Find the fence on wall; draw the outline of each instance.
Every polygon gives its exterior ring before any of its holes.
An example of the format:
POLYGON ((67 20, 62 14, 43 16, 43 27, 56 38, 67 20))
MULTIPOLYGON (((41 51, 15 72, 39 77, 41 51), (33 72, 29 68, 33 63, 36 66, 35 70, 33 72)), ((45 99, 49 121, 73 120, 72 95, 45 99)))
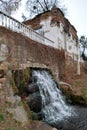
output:
POLYGON ((20 33, 25 36, 29 37, 31 39, 40 43, 54 47, 54 42, 44 36, 43 36, 36 32, 31 28, 22 23, 8 15, 0 11, 0 26, 4 26, 6 28, 18 33, 20 33))

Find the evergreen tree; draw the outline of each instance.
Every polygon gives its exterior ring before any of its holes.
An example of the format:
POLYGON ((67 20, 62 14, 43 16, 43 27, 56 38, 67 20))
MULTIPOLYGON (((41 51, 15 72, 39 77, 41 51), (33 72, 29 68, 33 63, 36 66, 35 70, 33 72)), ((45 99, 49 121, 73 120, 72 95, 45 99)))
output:
POLYGON ((85 55, 85 51, 87 47, 87 37, 83 36, 81 36, 79 40, 80 43, 82 48, 83 48, 81 56, 82 56, 83 60, 86 60, 87 62, 87 56, 85 55))

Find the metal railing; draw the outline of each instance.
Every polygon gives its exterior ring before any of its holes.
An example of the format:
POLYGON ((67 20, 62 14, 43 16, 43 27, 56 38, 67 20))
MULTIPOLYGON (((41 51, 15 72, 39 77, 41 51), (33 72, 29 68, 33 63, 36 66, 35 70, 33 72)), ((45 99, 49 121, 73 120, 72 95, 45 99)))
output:
POLYGON ((54 42, 47 38, 34 31, 33 29, 20 22, 8 15, 0 11, 0 26, 2 26, 6 27, 6 28, 16 32, 18 33, 22 33, 21 34, 26 36, 33 40, 43 44, 48 45, 54 47, 54 42))

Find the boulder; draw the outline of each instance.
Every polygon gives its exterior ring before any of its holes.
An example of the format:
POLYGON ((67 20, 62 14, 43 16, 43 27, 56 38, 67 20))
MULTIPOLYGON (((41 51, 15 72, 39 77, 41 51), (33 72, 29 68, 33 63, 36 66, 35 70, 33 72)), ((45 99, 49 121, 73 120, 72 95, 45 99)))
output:
POLYGON ((28 103, 31 110, 32 111, 36 112, 40 112, 41 110, 41 97, 39 92, 34 93, 30 94, 29 94, 28 98, 27 96, 26 99, 27 103, 28 103))
POLYGON ((17 108, 7 108, 6 111, 12 114, 14 119, 17 121, 24 123, 22 122, 28 122, 28 117, 27 113, 24 108, 23 106, 17 106, 17 108))
POLYGON ((30 130, 57 130, 57 129, 52 127, 45 123, 40 121, 31 121, 28 127, 29 129, 30 130))
POLYGON ((33 93, 37 91, 39 91, 39 87, 34 83, 30 84, 26 87, 27 94, 28 93, 33 93))

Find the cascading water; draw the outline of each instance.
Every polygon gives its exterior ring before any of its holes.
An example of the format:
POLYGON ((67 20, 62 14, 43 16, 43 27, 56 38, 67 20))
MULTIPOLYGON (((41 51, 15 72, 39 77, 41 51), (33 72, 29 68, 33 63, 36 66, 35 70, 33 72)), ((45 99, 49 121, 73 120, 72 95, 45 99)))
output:
POLYGON ((37 70, 33 70, 32 73, 32 77, 35 77, 37 79, 36 82, 36 83, 39 87, 40 94, 42 99, 41 98, 42 102, 42 106, 41 110, 43 115, 43 120, 51 124, 57 122, 55 121, 60 121, 64 119, 65 118, 70 117, 72 112, 71 113, 72 109, 72 108, 65 103, 64 98, 61 93, 60 89, 58 89, 57 83, 54 81, 50 73, 47 72, 49 71, 43 70, 41 71, 37 70))

